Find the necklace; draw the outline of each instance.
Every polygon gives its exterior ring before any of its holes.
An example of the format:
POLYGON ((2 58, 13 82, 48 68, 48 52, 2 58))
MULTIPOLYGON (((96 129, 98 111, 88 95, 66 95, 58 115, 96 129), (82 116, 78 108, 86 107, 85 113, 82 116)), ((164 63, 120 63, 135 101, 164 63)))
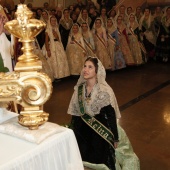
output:
POLYGON ((85 86, 85 99, 88 104, 89 104, 89 103, 91 100, 91 96, 92 90, 87 96, 87 88, 85 86))
POLYGON ((89 103, 91 100, 91 96, 94 88, 96 84, 95 84, 92 89, 90 93, 88 94, 86 86, 85 87, 85 99, 88 104, 89 104, 89 103))

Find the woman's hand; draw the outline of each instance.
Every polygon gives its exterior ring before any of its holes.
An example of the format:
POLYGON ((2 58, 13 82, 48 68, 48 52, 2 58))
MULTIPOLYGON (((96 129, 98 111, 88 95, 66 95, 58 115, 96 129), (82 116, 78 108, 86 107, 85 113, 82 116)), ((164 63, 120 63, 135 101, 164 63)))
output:
POLYGON ((118 146, 118 142, 114 142, 114 148, 116 149, 118 146))

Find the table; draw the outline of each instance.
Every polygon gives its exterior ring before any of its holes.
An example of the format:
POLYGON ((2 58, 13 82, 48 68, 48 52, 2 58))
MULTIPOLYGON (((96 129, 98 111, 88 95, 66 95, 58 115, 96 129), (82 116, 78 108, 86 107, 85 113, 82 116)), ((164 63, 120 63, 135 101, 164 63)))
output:
POLYGON ((60 133, 58 133, 51 136, 39 144, 32 143, 12 136, 5 134, 0 133, 0 170, 84 170, 82 161, 77 143, 75 136, 72 130, 67 128, 66 128, 60 133))

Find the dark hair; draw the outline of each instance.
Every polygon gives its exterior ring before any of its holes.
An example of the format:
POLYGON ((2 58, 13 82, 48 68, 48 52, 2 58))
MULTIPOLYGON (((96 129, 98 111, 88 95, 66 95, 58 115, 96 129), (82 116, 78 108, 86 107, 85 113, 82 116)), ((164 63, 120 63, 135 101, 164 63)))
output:
POLYGON ((93 57, 89 57, 84 61, 86 62, 87 61, 91 61, 95 67, 95 71, 97 75, 98 69, 98 59, 93 57))

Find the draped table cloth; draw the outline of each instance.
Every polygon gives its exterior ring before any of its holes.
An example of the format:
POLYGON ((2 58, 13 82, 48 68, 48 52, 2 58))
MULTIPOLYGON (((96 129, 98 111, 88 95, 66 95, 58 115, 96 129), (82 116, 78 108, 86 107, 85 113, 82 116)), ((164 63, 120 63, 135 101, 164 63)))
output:
POLYGON ((6 134, 0 133, 0 170, 84 170, 82 161, 77 143, 75 136, 72 130, 70 129, 61 127, 62 128, 62 132, 52 135, 39 144, 29 142, 25 140, 15 137, 6 134))

